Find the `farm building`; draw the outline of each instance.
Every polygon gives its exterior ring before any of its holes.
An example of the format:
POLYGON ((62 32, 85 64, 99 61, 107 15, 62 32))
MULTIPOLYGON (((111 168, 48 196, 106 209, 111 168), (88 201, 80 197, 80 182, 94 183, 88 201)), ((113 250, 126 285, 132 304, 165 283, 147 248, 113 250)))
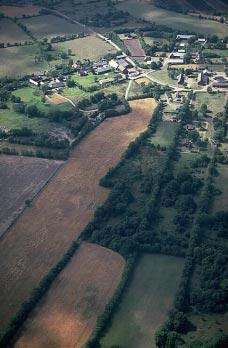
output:
POLYGON ((180 58, 169 58, 168 60, 168 64, 179 65, 180 64, 184 64, 184 59, 180 58))
POLYGON ((193 35, 186 35, 178 34, 176 37, 177 40, 188 40, 193 37, 195 36, 193 35))
POLYGON ((207 85, 209 82, 209 76, 208 78, 207 74, 205 74, 202 72, 201 71, 198 75, 198 80, 197 78, 198 85, 207 85))
POLYGON ((61 88, 65 87, 65 83, 61 81, 57 80, 56 81, 49 83, 48 86, 49 90, 57 89, 61 89, 61 88))
POLYGON ((99 67, 95 69, 94 70, 95 74, 98 75, 107 73, 112 71, 111 67, 107 65, 106 65, 99 67))
POLYGON ((185 80, 185 76, 183 72, 181 74, 177 76, 178 82, 178 84, 184 84, 185 80))
POLYGON ((183 59, 185 55, 185 53, 177 52, 173 52, 170 54, 170 58, 174 58, 174 59, 178 58, 179 59, 183 59))
POLYGON ((213 87, 220 88, 228 88, 228 80, 222 76, 216 76, 214 79, 214 81, 212 85, 213 87))

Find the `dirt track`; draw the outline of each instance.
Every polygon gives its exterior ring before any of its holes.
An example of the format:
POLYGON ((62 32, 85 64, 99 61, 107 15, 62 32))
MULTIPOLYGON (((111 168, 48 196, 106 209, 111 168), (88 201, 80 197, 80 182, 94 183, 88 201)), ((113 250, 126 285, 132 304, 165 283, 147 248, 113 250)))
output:
POLYGON ((96 323, 97 316, 101 314, 108 300, 113 293, 120 280, 124 265, 124 260, 120 255, 110 250, 94 244, 86 244, 82 245, 80 249, 54 283, 47 295, 43 300, 41 305, 35 310, 25 324, 22 335, 14 346, 17 348, 41 348, 45 347, 52 348, 80 348, 86 342, 92 331, 96 323))
POLYGON ((99 180, 107 171, 111 167, 116 165, 121 155, 131 141, 141 132, 145 129, 151 117, 155 104, 153 98, 130 102, 133 110, 130 114, 120 117, 111 118, 105 121, 93 131, 76 147, 67 163, 63 166, 43 191, 4 237, 0 244, 0 311, 1 315, 0 325, 4 326, 18 309, 20 305, 28 296, 33 288, 38 284, 40 280, 59 259, 73 239, 77 238, 83 229, 91 219, 97 206, 103 202, 109 191, 99 186, 99 180))

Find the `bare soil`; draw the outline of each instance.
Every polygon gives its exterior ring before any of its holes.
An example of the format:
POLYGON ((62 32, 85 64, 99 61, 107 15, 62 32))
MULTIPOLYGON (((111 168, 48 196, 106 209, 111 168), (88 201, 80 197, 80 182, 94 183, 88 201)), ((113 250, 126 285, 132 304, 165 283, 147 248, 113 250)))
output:
POLYGON ((27 320, 24 326, 22 335, 15 344, 15 348, 44 348, 42 347, 54 348, 58 347, 65 348, 80 348, 87 340, 95 326, 97 317, 103 312, 106 303, 113 293, 120 280, 124 265, 124 260, 120 255, 110 250, 93 244, 84 243, 80 248, 67 266, 55 281, 50 290, 41 303, 27 320))
POLYGON ((13 18, 15 17, 20 18, 24 16, 33 16, 38 15, 40 11, 40 7, 32 5, 22 6, 11 6, 4 5, 0 6, 0 12, 2 12, 5 16, 13 18))
POLYGON ((128 49, 133 57, 144 57, 145 55, 145 53, 142 47, 141 46, 139 39, 129 39, 131 40, 125 39, 127 40, 123 40, 123 41, 125 45, 128 49))
POLYGON ((31 200, 44 185, 47 181, 55 172, 62 162, 36 158, 13 156, 5 156, 1 155, 0 158, 0 237, 10 225, 18 216, 22 211, 24 209, 26 200, 31 200))
POLYGON ((72 153, 70 158, 35 200, 32 206, 28 208, 12 228, 8 231, 0 242, 0 310, 1 314, 0 321, 0 326, 4 327, 19 308, 20 304, 28 297, 31 291, 48 271, 60 258, 73 239, 77 238, 93 216, 96 207, 104 201, 108 194, 108 190, 99 186, 99 179, 105 175, 109 168, 117 164, 122 154, 132 140, 145 130, 156 104, 153 98, 131 102, 132 112, 127 115, 106 120, 84 138, 72 153))

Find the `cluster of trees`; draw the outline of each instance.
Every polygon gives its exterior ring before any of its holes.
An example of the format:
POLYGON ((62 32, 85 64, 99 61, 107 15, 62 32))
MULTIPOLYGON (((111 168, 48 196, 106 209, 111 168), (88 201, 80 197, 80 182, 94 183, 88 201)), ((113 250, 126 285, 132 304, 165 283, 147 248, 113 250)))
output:
MULTIPOLYGON (((226 310, 228 299, 228 275, 227 271, 228 253, 227 246, 219 238, 227 238, 228 216, 228 212, 218 212, 212 216, 209 213, 215 196, 217 191, 213 184, 213 176, 216 172, 216 162, 215 157, 215 153, 210 162, 208 169, 208 176, 205 180, 198 206, 197 214, 192 227, 187 254, 180 284, 179 289, 176 295, 174 305, 174 313, 178 313, 178 317, 182 318, 183 327, 176 326, 176 318, 172 310, 168 320, 162 328, 157 331, 156 340, 158 347, 166 347, 170 341, 171 336, 173 340, 173 347, 181 340, 179 333, 184 333, 188 330, 189 324, 184 313, 193 308, 198 312, 203 313, 220 312, 226 310), (190 284, 191 278, 195 271, 197 275, 197 281, 190 284)), ((210 347, 216 347, 218 342, 223 342, 228 337, 222 336, 222 340, 215 340, 210 347)), ((205 165, 205 160, 202 164, 205 165)))
POLYGON ((227 133, 227 127, 228 109, 228 101, 227 101, 223 112, 217 114, 213 119, 213 125, 215 130, 214 135, 214 139, 219 142, 223 142, 226 137, 227 133))
POLYGON ((130 107, 128 102, 118 97, 117 93, 113 93, 105 95, 104 92, 99 92, 94 95, 88 98, 84 98, 83 100, 78 103, 78 108, 82 109, 86 108, 92 105, 100 112, 104 112, 106 117, 117 116, 117 115, 126 113, 130 112, 130 107), (121 110, 119 111, 115 108, 119 106, 122 106, 121 110))
MULTIPOLYGON (((112 191, 107 200, 97 211, 93 221, 88 225, 83 234, 85 239, 90 238, 91 241, 95 242, 119 252, 125 257, 135 251, 144 250, 156 252, 161 252, 166 248, 165 252, 177 255, 182 255, 184 246, 180 248, 173 238, 169 243, 163 243, 165 236, 158 237, 156 233, 156 223, 162 218, 159 213, 160 203, 163 190, 173 178, 172 171, 172 163, 176 156, 176 138, 173 145, 167 149, 164 162, 157 169, 156 174, 149 166, 147 170, 145 163, 149 164, 145 158, 146 154, 153 158, 157 151, 154 147, 148 144, 148 138, 156 131, 156 127, 161 119, 162 106, 160 104, 155 111, 151 122, 147 131, 138 137, 135 142, 131 143, 121 161, 115 169, 111 169, 104 178, 99 182, 106 187, 112 187, 112 191), (135 190, 140 192, 141 199, 138 202, 138 196, 135 197, 135 190), (137 167, 133 166, 134 159, 137 160, 137 167), (144 202, 143 207, 140 206, 142 200, 144 202), (134 210, 132 207, 132 202, 134 202, 134 210)), ((180 209, 189 208, 189 199, 180 203, 180 209)), ((194 185, 192 179, 191 184, 194 185)))
POLYGON ((83 32, 75 34, 68 35, 62 36, 60 36, 52 37, 50 41, 52 43, 56 43, 68 41, 76 39, 85 37, 87 35, 83 32))
POLYGON ((154 83, 150 83, 146 85, 145 83, 141 83, 142 93, 141 95, 132 96, 128 97, 128 100, 142 99, 147 98, 151 98, 151 97, 157 100, 157 101, 159 100, 161 95, 165 93, 164 92, 169 90, 169 87, 167 86, 162 86, 154 83))
POLYGON ((111 27, 118 24, 118 25, 122 25, 128 22, 129 14, 128 12, 123 12, 125 11, 118 10, 117 11, 115 7, 112 7, 112 9, 108 11, 108 12, 104 14, 100 13, 97 13, 93 16, 89 18, 85 18, 83 21, 84 24, 89 24, 96 27, 111 27))

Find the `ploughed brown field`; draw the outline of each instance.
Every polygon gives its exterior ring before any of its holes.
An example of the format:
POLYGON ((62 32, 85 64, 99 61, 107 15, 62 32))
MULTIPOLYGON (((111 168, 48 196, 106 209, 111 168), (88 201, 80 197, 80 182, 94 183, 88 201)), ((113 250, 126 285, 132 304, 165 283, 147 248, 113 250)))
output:
POLYGON ((56 171, 63 162, 51 160, 18 156, 7 156, 1 155, 0 160, 0 237, 18 216, 22 212, 25 207, 25 200, 31 200, 42 188, 49 179, 56 171))
POLYGON ((40 11, 41 8, 37 6, 32 5, 22 6, 11 6, 3 5, 1 6, 0 7, 0 12, 2 12, 5 16, 14 18, 15 17, 21 18, 23 15, 30 16, 38 15, 40 11))
POLYGON ((97 316, 102 313, 108 300, 112 295, 120 280, 124 266, 124 259, 117 253, 110 250, 94 244, 84 243, 76 253, 70 262, 54 282, 50 290, 40 304, 27 320, 22 331, 22 335, 15 344, 15 348, 42 348, 46 347, 51 348, 59 347, 64 348, 79 348, 83 346, 89 337, 95 327, 97 316))
POLYGON ((122 154, 132 140, 145 129, 150 119, 156 103, 153 99, 131 101, 132 112, 124 116, 111 118, 106 120, 94 130, 75 148, 66 164, 61 168, 42 192, 36 198, 31 205, 5 235, 0 244, 0 326, 4 327, 19 308, 20 304, 28 297, 31 291, 48 271, 60 258, 73 239, 76 239, 93 216, 96 207, 104 201, 108 194, 108 190, 99 186, 99 179, 105 175, 109 168, 117 164, 122 154))
POLYGON ((133 57, 144 57, 145 55, 145 53, 140 43, 139 39, 129 39, 131 40, 125 39, 127 40, 123 40, 124 43, 127 48, 130 52, 133 57))

